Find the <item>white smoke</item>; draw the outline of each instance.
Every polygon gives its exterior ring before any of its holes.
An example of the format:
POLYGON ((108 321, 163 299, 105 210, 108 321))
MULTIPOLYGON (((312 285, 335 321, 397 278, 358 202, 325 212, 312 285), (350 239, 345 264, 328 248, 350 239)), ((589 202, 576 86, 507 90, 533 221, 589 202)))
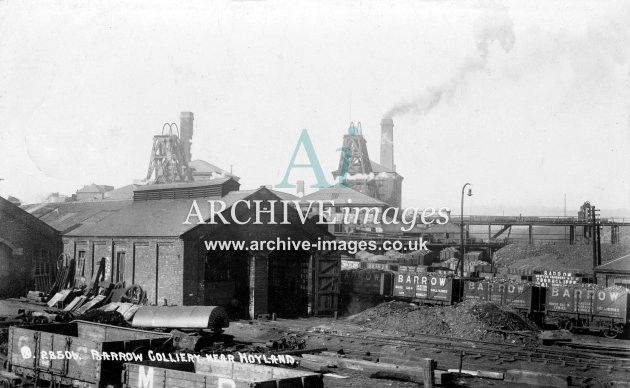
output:
POLYGON ((393 107, 385 113, 385 117, 392 117, 409 113, 424 114, 430 111, 445 97, 453 94, 464 82, 468 74, 486 69, 489 51, 493 42, 498 41, 502 48, 507 52, 511 50, 515 42, 515 37, 513 29, 513 22, 508 13, 507 9, 503 7, 487 9, 475 22, 474 28, 476 44, 476 52, 468 55, 462 63, 457 67, 452 75, 442 82, 428 87, 412 100, 398 104, 393 107))
POLYGON ((352 174, 348 174, 344 177, 339 177, 338 182, 339 184, 344 180, 347 182, 356 183, 361 182, 365 182, 386 180, 391 178, 395 178, 393 173, 382 172, 376 174, 372 172, 368 174, 358 173, 352 174))

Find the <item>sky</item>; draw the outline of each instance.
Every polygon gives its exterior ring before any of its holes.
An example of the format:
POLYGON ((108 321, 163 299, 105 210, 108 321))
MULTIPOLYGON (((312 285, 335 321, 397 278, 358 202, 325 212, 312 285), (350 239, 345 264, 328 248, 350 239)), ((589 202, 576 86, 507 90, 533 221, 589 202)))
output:
MULTIPOLYGON (((0 174, 0 195, 13 195, 25 202, 38 202, 50 191, 69 195, 89 183, 122 186, 146 177, 153 135, 160 134, 165 121, 178 123, 181 110, 195 112, 192 158, 206 160, 240 176, 243 189, 280 184, 303 129, 307 129, 321 165, 330 180, 339 160, 339 149, 350 122, 361 123, 371 159, 379 162, 381 118, 389 114, 394 120, 395 164, 403 180, 403 206, 458 208, 462 184, 471 182, 474 196, 466 199, 469 211, 507 211, 533 215, 542 208, 563 209, 565 194, 571 214, 587 199, 602 209, 630 209, 630 2, 612 1, 286 1, 55 1, 47 2, 4 0, 0 2, 0 174)), ((317 181, 311 170, 293 170, 289 181, 305 179, 307 187, 317 181)))

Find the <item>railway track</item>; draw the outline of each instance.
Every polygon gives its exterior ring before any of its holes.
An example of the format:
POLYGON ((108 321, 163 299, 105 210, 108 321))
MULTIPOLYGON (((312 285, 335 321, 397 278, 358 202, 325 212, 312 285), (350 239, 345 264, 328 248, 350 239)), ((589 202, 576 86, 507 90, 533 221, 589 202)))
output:
MULTIPOLYGON (((626 357, 619 357, 616 348, 607 354, 603 349, 594 350, 590 349, 568 349, 555 346, 543 346, 529 347, 512 344, 499 344, 475 340, 465 340, 433 335, 411 336, 400 337, 372 331, 369 335, 362 335, 349 331, 331 330, 314 328, 306 331, 309 335, 319 335, 327 337, 336 338, 339 342, 368 347, 376 345, 389 345, 399 347, 424 349, 428 348, 476 359, 484 358, 497 363, 512 363, 518 361, 570 367, 585 371, 595 369, 610 372, 616 371, 630 373, 630 360, 626 357)), ((285 328, 285 329, 301 335, 305 334, 304 328, 285 328)))

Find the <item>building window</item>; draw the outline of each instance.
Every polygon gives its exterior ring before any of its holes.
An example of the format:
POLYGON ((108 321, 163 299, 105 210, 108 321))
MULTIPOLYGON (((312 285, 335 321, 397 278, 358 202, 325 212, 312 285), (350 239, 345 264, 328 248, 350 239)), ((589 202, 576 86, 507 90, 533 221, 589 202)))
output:
POLYGON ((125 260, 125 256, 126 256, 125 252, 117 252, 116 261, 116 269, 117 269, 115 281, 118 282, 124 282, 125 278, 124 276, 125 260))
POLYGON ((83 277, 84 277, 85 259, 85 251, 78 251, 77 261, 76 266, 76 272, 78 276, 83 277))
POLYGON ((340 224, 334 224, 334 233, 343 233, 343 224, 339 223, 340 224))

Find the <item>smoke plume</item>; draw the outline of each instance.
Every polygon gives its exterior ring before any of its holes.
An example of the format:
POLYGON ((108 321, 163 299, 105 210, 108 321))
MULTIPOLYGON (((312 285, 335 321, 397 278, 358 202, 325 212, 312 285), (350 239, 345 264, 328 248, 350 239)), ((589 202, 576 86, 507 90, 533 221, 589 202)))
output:
POLYGON ((476 51, 467 56, 465 60, 459 65, 451 76, 443 82, 429 87, 412 100, 398 104, 385 113, 385 117, 392 117, 410 113, 425 114, 437 106, 442 99, 453 94, 465 81, 468 74, 483 70, 487 64, 489 51, 492 44, 497 41, 506 52, 510 51, 514 45, 515 39, 512 20, 504 7, 490 9, 482 14, 475 22, 475 29, 476 51))

